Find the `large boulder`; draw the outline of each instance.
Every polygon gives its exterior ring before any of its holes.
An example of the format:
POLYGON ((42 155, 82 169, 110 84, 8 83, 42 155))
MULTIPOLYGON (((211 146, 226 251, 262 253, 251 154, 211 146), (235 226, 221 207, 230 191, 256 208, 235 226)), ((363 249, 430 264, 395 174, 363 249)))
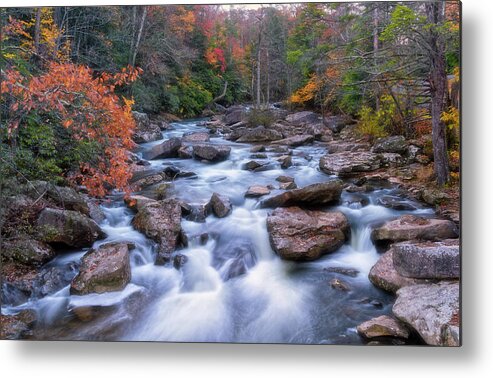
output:
POLYGON ((217 217, 221 218, 225 217, 231 213, 232 211, 232 206, 231 202, 229 198, 223 195, 221 195, 217 193, 213 193, 212 198, 211 196, 210 204, 212 211, 217 217))
POLYGON ((135 211, 139 211, 141 209, 146 205, 150 203, 154 203, 157 201, 155 200, 150 198, 142 195, 130 195, 124 199, 124 201, 129 208, 135 211))
POLYGON ((151 122, 147 114, 134 111, 132 113, 136 122, 136 127, 133 134, 132 138, 135 143, 145 143, 162 139, 162 134, 160 126, 151 122))
POLYGON ((159 144, 154 146, 149 150, 143 153, 143 157, 148 160, 169 158, 178 157, 178 152, 182 144, 182 139, 175 137, 167 140, 159 144))
POLYGON ((429 281, 422 279, 418 279, 405 277, 399 274, 395 268, 393 262, 393 257, 394 251, 392 247, 389 251, 382 255, 370 271, 368 277, 371 283, 377 287, 389 292, 394 293, 398 290, 403 287, 429 282, 429 281))
POLYGON ((103 245, 96 249, 92 249, 83 256, 78 274, 73 279, 70 286, 70 293, 73 295, 83 295, 93 293, 100 293, 123 290, 130 281, 131 277, 129 251, 129 247, 127 243, 109 243, 103 245))
POLYGON ((359 334, 368 339, 372 338, 383 337, 394 337, 408 339, 410 332, 406 325, 400 321, 390 316, 386 315, 383 315, 376 318, 371 319, 357 326, 357 330, 359 334))
POLYGON ((277 208, 267 217, 267 228, 272 248, 282 259, 298 261, 307 261, 314 260, 325 254, 335 251, 343 245, 347 238, 349 230, 349 224, 344 214, 337 212, 328 212, 304 210, 298 207, 277 208))
POLYGON ((340 198, 343 185, 341 181, 337 180, 326 182, 313 184, 302 188, 290 190, 270 197, 261 202, 261 207, 284 207, 296 205, 325 205, 337 202, 340 198))
POLYGON ((407 150, 408 144, 404 136, 398 135, 396 136, 392 136, 378 139, 373 146, 372 151, 376 153, 393 153, 404 154, 407 150))
POLYGON ((425 342, 430 345, 441 346, 460 346, 459 331, 460 320, 459 315, 460 310, 459 297, 460 288, 458 282, 442 282, 437 284, 415 285, 402 288, 397 291, 397 298, 392 309, 395 316, 416 330, 425 342))
POLYGON ((394 244, 393 263, 396 270, 402 276, 414 278, 447 279, 458 279, 460 276, 460 248, 458 239, 451 239, 438 242, 406 242, 394 244))
POLYGON ((211 144, 207 144, 198 144, 193 146, 193 158, 200 160, 205 160, 215 162, 226 160, 228 158, 231 151, 231 147, 223 145, 211 144))
POLYGON ((242 136, 237 139, 237 142, 242 143, 264 142, 273 141, 279 140, 283 138, 283 135, 278 131, 271 129, 267 129, 262 126, 255 127, 257 128, 247 130, 247 131, 243 132, 242 136))
POLYGON ((24 192, 32 198, 36 200, 44 193, 58 206, 68 210, 78 211, 89 216, 91 211, 88 199, 84 196, 80 194, 73 188, 60 186, 44 181, 39 180, 37 181, 33 181, 24 187, 24 192))
POLYGON ((395 220, 387 222, 383 225, 373 230, 371 236, 374 241, 382 243, 416 240, 440 240, 458 237, 458 231, 456 225, 451 221, 447 220, 423 218, 412 215, 404 215, 395 220))
POLYGON ((94 220, 80 213, 75 211, 45 208, 40 214, 37 220, 37 228, 39 239, 47 243, 61 243, 70 247, 79 248, 91 246, 95 241, 104 237, 104 233, 94 220))
POLYGON ((26 265, 41 266, 55 257, 56 253, 52 247, 45 243, 40 241, 27 238, 19 238, 15 239, 2 241, 1 256, 2 260, 14 260, 26 265))
POLYGON ((35 311, 31 310, 23 310, 18 313, 14 315, 0 315, 0 340, 16 340, 24 338, 30 334, 32 328, 36 321, 36 315, 35 311))
POLYGON ((227 125, 232 125, 242 121, 246 118, 247 112, 246 108, 243 106, 237 105, 239 106, 233 106, 229 108, 227 108, 223 118, 223 122, 227 125))
POLYGON ((132 222, 134 227, 145 235, 159 244, 158 253, 159 261, 163 255, 167 255, 174 251, 179 244, 181 229, 181 221, 182 209, 181 204, 178 200, 172 199, 168 199, 144 205, 136 214, 132 222))
POLYGON ((245 197, 251 197, 249 198, 259 197, 270 194, 271 190, 268 187, 259 185, 252 185, 254 186, 250 186, 245 194, 245 197))
POLYGON ((193 132, 185 133, 182 138, 183 143, 198 143, 209 142, 210 138, 210 136, 209 132, 205 131, 199 131, 197 132, 193 132))
POLYGON ((360 151, 362 152, 343 152, 325 155, 320 159, 319 166, 322 171, 330 175, 337 175, 341 177, 351 176, 361 172, 367 172, 376 170, 380 168, 382 164, 382 156, 374 153, 360 151))
POLYGON ((326 125, 332 132, 337 133, 341 132, 344 127, 350 124, 354 123, 354 122, 351 118, 344 116, 328 116, 330 117, 325 117, 324 121, 326 125))
POLYGON ((277 144, 286 145, 292 147, 302 146, 302 145, 311 143, 315 140, 313 135, 308 135, 304 134, 302 135, 297 135, 279 140, 273 142, 272 144, 277 144))
POLYGON ((307 124, 314 123, 318 121, 319 120, 319 116, 315 113, 310 111, 301 111, 303 112, 299 112, 291 114, 286 117, 286 121, 287 121, 292 124, 297 126, 307 124))

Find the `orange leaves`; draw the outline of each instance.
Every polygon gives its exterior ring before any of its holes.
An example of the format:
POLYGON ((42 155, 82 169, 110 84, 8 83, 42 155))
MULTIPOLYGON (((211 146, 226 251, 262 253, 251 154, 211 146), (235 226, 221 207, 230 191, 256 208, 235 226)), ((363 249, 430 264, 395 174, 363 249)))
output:
POLYGON ((299 104, 303 104, 312 100, 313 100, 319 89, 320 85, 320 81, 316 75, 313 75, 305 86, 299 89, 292 94, 290 100, 292 103, 299 104))
POLYGON ((207 63, 213 66, 217 67, 222 71, 220 72, 225 72, 226 68, 226 61, 224 55, 224 51, 220 48, 215 47, 217 48, 211 48, 207 49, 204 55, 204 57, 207 63))
POLYGON ((4 96, 10 102, 9 133, 21 125, 24 117, 31 112, 59 119, 60 125, 71 131, 72 138, 78 141, 96 142, 102 149, 103 153, 92 166, 85 161, 81 164, 79 173, 70 178, 87 187, 92 195, 103 196, 110 187, 126 190, 130 173, 126 157, 126 150, 135 146, 131 138, 135 125, 131 110, 134 100, 123 98, 122 102, 114 92, 114 87, 136 79, 142 70, 129 66, 116 75, 105 74, 98 78, 94 78, 92 70, 87 67, 66 63, 51 62, 48 66, 47 72, 37 77, 27 78, 14 69, 7 70, 1 87, 2 101, 4 96))

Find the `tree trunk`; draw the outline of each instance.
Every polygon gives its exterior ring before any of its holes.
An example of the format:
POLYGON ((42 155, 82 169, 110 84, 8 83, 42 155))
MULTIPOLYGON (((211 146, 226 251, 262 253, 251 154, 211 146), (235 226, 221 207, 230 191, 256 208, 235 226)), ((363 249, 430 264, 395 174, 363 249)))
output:
POLYGON ((36 11, 35 20, 34 41, 34 47, 35 51, 39 56, 40 52, 40 42, 41 22, 41 8, 37 8, 36 11))
MULTIPOLYGON (((443 121, 441 121, 441 115, 445 109, 445 105, 447 92, 447 76, 446 71, 445 48, 444 42, 436 30, 430 29, 430 44, 431 48, 430 53, 431 67, 429 80, 431 93, 432 140, 433 144, 434 162, 434 168, 438 184, 443 185, 449 181, 450 174, 446 138, 446 129, 443 121)), ((436 26, 443 20, 443 8, 444 4, 441 2, 435 2, 426 4, 427 15, 429 22, 436 26)))
MULTIPOLYGON (((373 54, 374 64, 376 68, 378 65, 378 61, 379 39, 378 35, 379 17, 378 5, 376 2, 374 6, 373 17, 373 54)), ((377 82, 375 92, 375 96, 376 110, 378 111, 380 108, 380 96, 379 85, 377 82)))
POLYGON ((257 74, 256 93, 256 104, 258 109, 260 109, 261 101, 261 93, 260 82, 261 68, 260 64, 261 52, 260 46, 258 47, 257 60, 257 74))
POLYGON ((143 32, 145 22, 147 14, 147 6, 144 6, 144 7, 141 19, 138 33, 137 38, 135 42, 135 44, 132 58, 131 63, 132 66, 135 66, 135 63, 138 50, 143 32))
POLYGON ((267 68, 266 75, 267 86, 266 93, 266 107, 268 107, 270 102, 270 71, 269 52, 269 47, 267 47, 266 52, 266 70, 267 68))

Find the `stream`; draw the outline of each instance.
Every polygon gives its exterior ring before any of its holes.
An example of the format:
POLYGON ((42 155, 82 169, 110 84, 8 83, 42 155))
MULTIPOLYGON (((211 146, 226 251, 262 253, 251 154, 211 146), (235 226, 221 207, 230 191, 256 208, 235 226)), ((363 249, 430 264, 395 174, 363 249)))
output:
MULTIPOLYGON (((250 185, 278 185, 275 179, 282 174, 293 177, 298 187, 336 179, 319 171, 319 160, 326 152, 324 144, 315 144, 293 148, 293 166, 283 170, 275 159, 267 171, 255 172, 241 169, 250 159, 252 145, 229 142, 220 137, 212 137, 211 143, 226 144, 232 148, 229 160, 217 163, 207 163, 192 159, 171 159, 151 160, 149 168, 160 170, 167 165, 196 173, 195 177, 177 179, 173 184, 172 195, 191 204, 205 204, 214 191, 229 197, 233 205, 233 212, 223 219, 210 215, 203 224, 182 219, 182 226, 189 238, 189 246, 178 252, 188 258, 181 268, 155 265, 155 244, 133 228, 131 224, 134 213, 123 204, 122 195, 115 194, 108 203, 101 206, 107 218, 100 224, 107 235, 106 239, 96 242, 93 247, 112 241, 134 242, 136 248, 131 251, 131 283, 121 292, 70 296, 68 285, 56 293, 15 306, 5 306, 1 309, 7 313, 29 308, 37 311, 39 320, 31 339, 108 340, 320 344, 364 344, 355 327, 364 321, 391 312, 393 297, 371 285, 367 274, 380 256, 370 238, 371 226, 404 214, 433 215, 433 210, 417 205, 418 211, 397 211, 378 205, 378 199, 385 195, 401 195, 397 188, 388 187, 365 193, 343 193, 339 205, 320 209, 342 211, 351 224, 351 239, 337 251, 315 261, 301 263, 281 260, 271 248, 265 222, 270 209, 260 209, 258 198, 245 198, 244 194, 250 185), (330 282, 334 277, 342 281, 351 289, 346 291, 331 287, 330 282), (243 275, 232 274, 240 261, 249 268, 243 275), (340 268, 351 269, 349 274, 339 272, 340 268), (206 242, 199 236, 207 233, 209 237, 206 242)), ((173 123, 170 130, 163 131, 163 138, 181 137, 184 133, 206 130, 202 119, 173 123)), ((48 265, 67 269, 69 278, 75 276, 77 263, 87 250, 60 255, 48 265)), ((140 145, 140 154, 163 140, 140 145)), ((267 152, 268 159, 276 154, 267 152)))

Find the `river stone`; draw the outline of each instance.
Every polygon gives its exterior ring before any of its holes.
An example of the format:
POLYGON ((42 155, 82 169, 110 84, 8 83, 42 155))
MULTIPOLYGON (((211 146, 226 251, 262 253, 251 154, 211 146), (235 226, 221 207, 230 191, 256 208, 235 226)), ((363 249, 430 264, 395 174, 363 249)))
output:
POLYGON ((254 186, 250 186, 245 194, 245 197, 259 197, 270 194, 270 190, 268 187, 264 186, 256 185, 252 185, 254 186))
POLYGON ((344 152, 369 151, 370 145, 367 143, 344 142, 339 140, 327 143, 327 152, 330 154, 334 154, 344 152))
POLYGON ((193 147, 190 145, 186 145, 188 146, 183 146, 179 148, 178 153, 178 157, 182 159, 192 159, 193 157, 193 147))
POLYGON ((36 315, 35 311, 31 310, 23 310, 18 313, 14 315, 0 315, 0 340, 18 340, 23 338, 29 335, 32 328, 36 321, 36 315))
POLYGON ((397 298, 392 309, 393 314, 400 320, 414 328, 428 345, 443 346, 460 346, 460 341, 458 336, 459 318, 459 292, 460 290, 458 282, 441 282, 437 284, 415 285, 402 288, 397 291, 397 298))
POLYGON ((210 136, 209 132, 204 131, 201 131, 197 132, 193 132, 185 133, 182 138, 182 142, 194 143, 201 142, 207 142, 210 140, 210 136))
POLYGON ((420 194, 421 194, 421 199, 428 204, 433 206, 438 205, 445 201, 450 200, 450 196, 446 193, 437 189, 423 189, 420 194))
POLYGON ((290 190, 280 194, 275 195, 266 199, 261 202, 261 207, 284 207, 296 205, 326 205, 336 202, 340 199, 343 183, 339 180, 328 181, 330 182, 312 184, 302 188, 290 190))
POLYGON ((276 182, 277 181, 281 183, 285 183, 294 182, 295 180, 294 178, 289 176, 281 175, 276 178, 276 182))
POLYGON ((271 245, 273 249, 282 259, 298 261, 307 261, 314 260, 325 254, 335 251, 342 246, 347 238, 349 230, 349 224, 344 214, 337 212, 328 212, 304 210, 298 207, 276 208, 267 218, 267 228, 271 245))
POLYGON ((226 112, 223 118, 223 122, 227 125, 232 125, 242 121, 246 118, 247 112, 245 107, 243 106, 237 105, 226 109, 226 112))
POLYGON ((221 195, 217 193, 213 193, 212 198, 211 196, 210 204, 213 212, 217 217, 221 218, 225 217, 231 213, 233 208, 231 202, 229 198, 223 195, 221 195))
POLYGON ((280 132, 271 129, 267 129, 263 126, 259 126, 253 129, 246 130, 241 137, 237 139, 237 142, 242 143, 265 142, 279 140, 283 138, 283 136, 280 132))
POLYGON ((343 152, 326 155, 321 158, 319 164, 320 169, 325 173, 331 175, 337 175, 341 177, 351 176, 356 173, 372 171, 380 168, 382 164, 382 156, 374 153, 360 151, 362 152, 343 152))
POLYGON ((47 295, 53 294, 60 290, 69 284, 76 274, 77 268, 77 264, 72 262, 61 266, 53 266, 43 267, 36 276, 33 286, 32 295, 34 297, 41 298, 47 295))
POLYGON ((250 150, 251 153, 258 153, 265 152, 266 150, 265 146, 261 145, 256 145, 258 146, 253 146, 250 150))
POLYGON ((277 144, 286 145, 291 147, 295 147, 304 145, 305 144, 311 143, 315 140, 313 135, 302 134, 304 135, 297 135, 279 140, 275 141, 271 144, 277 144))
POLYGON ((286 117, 286 121, 296 126, 317 122, 319 120, 319 116, 315 113, 310 111, 301 111, 303 112, 299 112, 291 114, 290 114, 286 117))
POLYGON ((377 199, 377 204, 385 207, 388 208, 396 210, 415 210, 418 208, 404 199, 396 196, 386 195, 385 195, 377 199))
POLYGON ((287 190, 296 189, 297 187, 296 183, 294 182, 284 182, 279 184, 279 189, 283 190, 287 190))
POLYGON ((160 126, 151 122, 147 114, 134 111, 132 113, 136 122, 136 127, 132 136, 133 141, 136 143, 145 143, 162 139, 162 134, 160 126))
POLYGON ((408 147, 408 144, 404 136, 398 135, 397 136, 393 136, 381 138, 376 141, 372 149, 372 152, 379 153, 396 153, 401 154, 405 153, 408 147))
POLYGON ((368 276, 369 279, 372 284, 386 291, 394 293, 401 288, 407 286, 425 283, 430 281, 422 279, 407 278, 398 273, 393 264, 393 255, 394 251, 392 247, 389 251, 382 255, 376 263, 371 269, 368 276))
POLYGON ((181 204, 178 200, 172 199, 168 199, 144 205, 136 214, 132 222, 133 226, 140 232, 159 244, 159 248, 158 253, 164 254, 173 252, 177 246, 179 242, 181 227, 181 219, 182 209, 181 204))
POLYGON ((407 339, 409 336, 409 330, 405 324, 398 320, 390 316, 386 315, 383 315, 378 317, 371 319, 357 326, 357 330, 359 334, 368 339, 382 337, 395 337, 407 339))
POLYGON ((202 143, 204 144, 198 144, 193 146, 193 158, 200 160, 205 160, 215 162, 226 160, 229 156, 231 149, 230 147, 224 145, 210 144, 202 143))
POLYGON ((288 155, 283 155, 275 159, 280 163, 282 169, 286 169, 292 166, 292 157, 288 155))
POLYGON ((71 187, 62 187, 45 181, 35 180, 24 186, 23 191, 29 196, 35 200, 39 198, 44 193, 57 205, 64 209, 76 211, 83 213, 85 215, 90 215, 90 209, 88 199, 71 187))
POLYGON ((253 160, 250 161, 244 164, 242 168, 245 170, 250 170, 252 171, 265 165, 269 163, 265 162, 261 162, 253 160))
POLYGON ((23 264, 34 266, 41 266, 55 257, 56 253, 52 247, 45 243, 37 240, 26 238, 16 238, 18 239, 4 240, 2 244, 1 253, 2 261, 11 260, 15 260, 23 264))
POLYGON ((350 287, 349 286, 346 282, 341 280, 337 278, 333 278, 329 283, 332 288, 337 290, 344 291, 350 291, 350 287))
POLYGON ((37 220, 37 229, 40 240, 49 243, 62 243, 70 247, 79 248, 91 246, 95 241, 104 237, 104 233, 94 220, 80 213, 75 211, 45 208, 40 214, 37 220))
POLYGON ((352 123, 354 123, 351 119, 351 118, 343 116, 328 116, 330 117, 325 117, 324 122, 331 131, 335 133, 340 133, 344 127, 352 123))
POLYGON ((143 152, 143 157, 148 160, 169 158, 178 157, 178 151, 182 145, 182 139, 174 137, 154 146, 150 150, 143 152))
POLYGON ((152 203, 156 202, 155 200, 141 195, 129 195, 131 196, 125 198, 124 201, 129 208, 135 211, 139 211, 142 207, 150 203, 152 203))
POLYGON ((451 239, 438 242, 407 242, 394 244, 393 263, 395 268, 400 275, 413 278, 448 279, 458 279, 460 276, 460 248, 458 239, 451 239))
POLYGON ((73 295, 83 295, 93 293, 102 293, 123 290, 130 281, 131 277, 129 250, 127 243, 109 243, 100 246, 96 249, 92 249, 83 256, 78 274, 72 281, 70 287, 70 293, 73 295))
POLYGON ((459 237, 456 225, 452 221, 437 219, 430 219, 419 217, 412 215, 404 215, 395 220, 387 222, 384 225, 373 230, 371 236, 373 241, 380 242, 395 242, 413 240, 440 240, 459 237))

